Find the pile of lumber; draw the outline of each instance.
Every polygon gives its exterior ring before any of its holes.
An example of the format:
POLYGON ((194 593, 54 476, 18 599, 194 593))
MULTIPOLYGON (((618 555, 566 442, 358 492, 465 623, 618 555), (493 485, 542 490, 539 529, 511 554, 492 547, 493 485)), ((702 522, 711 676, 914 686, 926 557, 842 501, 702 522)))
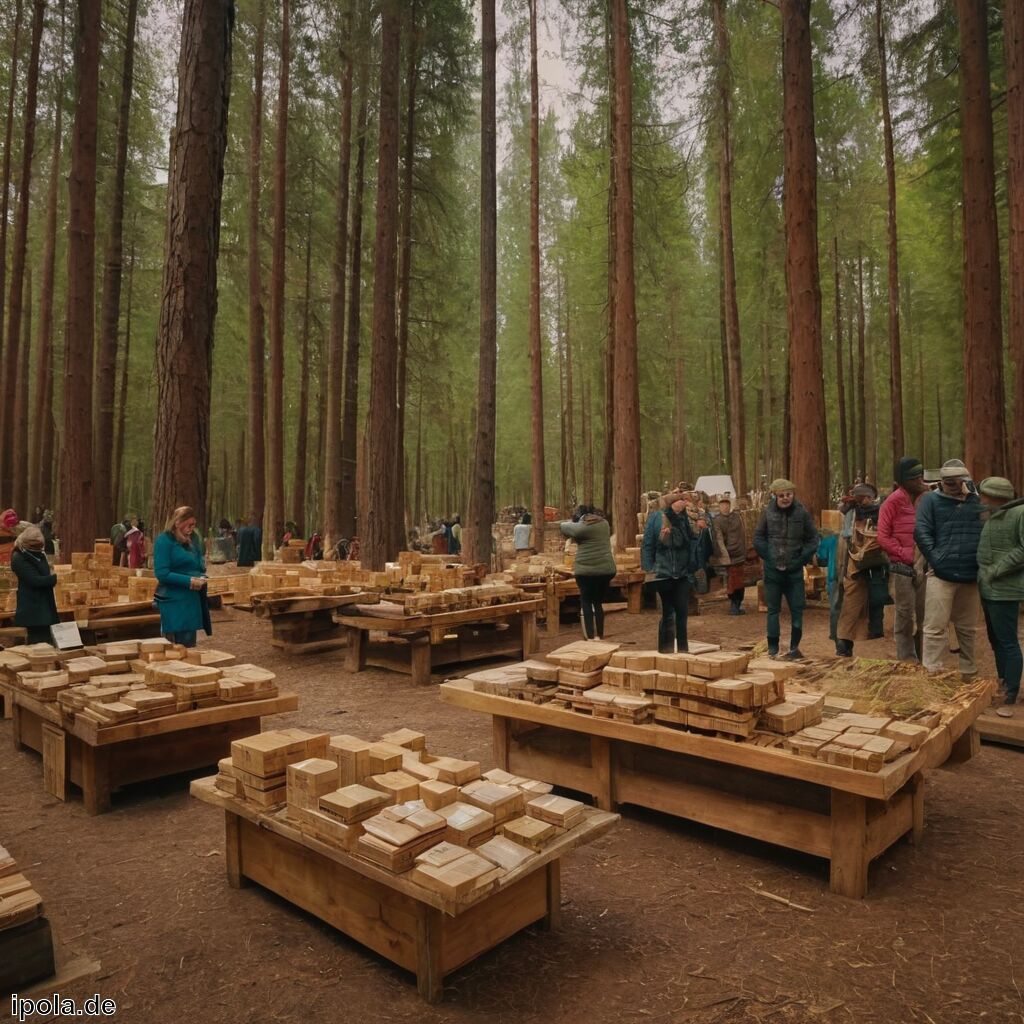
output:
POLYGON ((303 562, 304 558, 306 543, 304 539, 299 538, 289 540, 277 550, 277 554, 279 561, 285 564, 297 564, 303 562))
POLYGON ((42 915, 42 900, 27 878, 19 872, 15 859, 0 845, 0 933, 32 921, 42 915))
POLYGON ((582 822, 586 812, 583 803, 552 794, 551 785, 496 769, 481 773, 479 762, 428 754, 424 734, 401 728, 375 742, 349 735, 306 734, 294 729, 265 733, 233 743, 231 757, 220 761, 216 787, 265 808, 283 804, 278 813, 309 837, 347 852, 456 902, 474 900, 498 885, 505 874, 530 863, 548 844, 582 822))
POLYGON ((46 644, 13 647, 0 653, 0 677, 11 686, 43 702, 56 704, 64 720, 72 723, 77 716, 101 726, 122 724, 229 703, 269 699, 278 695, 274 674, 252 664, 236 664, 234 655, 209 649, 186 649, 163 638, 99 644, 81 651, 60 652, 46 644))
POLYGON ((523 592, 518 588, 507 583, 491 581, 477 585, 409 594, 392 594, 389 599, 396 603, 401 604, 406 615, 436 614, 451 611, 464 610, 516 602, 523 598, 523 592))
POLYGON ((869 715, 850 712, 843 712, 823 720, 788 737, 786 746, 792 753, 848 768, 877 772, 886 764, 908 752, 919 748, 941 717, 938 712, 921 713, 914 721, 903 721, 885 716, 869 715))

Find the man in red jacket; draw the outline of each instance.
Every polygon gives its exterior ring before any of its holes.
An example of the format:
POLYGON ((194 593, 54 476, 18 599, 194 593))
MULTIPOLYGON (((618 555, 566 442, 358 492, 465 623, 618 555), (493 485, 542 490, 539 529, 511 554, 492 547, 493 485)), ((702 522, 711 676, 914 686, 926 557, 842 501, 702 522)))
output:
POLYGON ((894 583, 896 657, 902 661, 921 661, 925 597, 925 575, 923 562, 915 549, 914 534, 916 512, 915 507, 918 498, 928 490, 921 461, 912 457, 903 457, 897 467, 897 486, 881 506, 878 525, 878 543, 890 558, 890 570, 894 583))

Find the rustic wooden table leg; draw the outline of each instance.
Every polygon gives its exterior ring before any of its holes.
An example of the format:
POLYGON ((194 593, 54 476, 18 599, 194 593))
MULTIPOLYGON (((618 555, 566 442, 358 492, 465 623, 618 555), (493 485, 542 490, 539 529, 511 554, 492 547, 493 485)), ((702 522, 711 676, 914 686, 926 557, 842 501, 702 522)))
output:
POLYGON ((522 612, 520 616, 521 622, 522 656, 523 660, 530 658, 538 649, 536 611, 531 610, 522 612))
POLYGON ((547 635, 552 636, 557 635, 560 630, 560 612, 561 602, 555 590, 555 584, 549 583, 546 590, 546 613, 545 630, 547 635))
POLYGON ((638 581, 629 583, 626 588, 627 604, 627 611, 631 614, 640 614, 642 607, 642 582, 638 581))
POLYGON ((429 637, 416 637, 409 642, 410 655, 410 665, 413 684, 418 685, 431 684, 431 645, 429 637))
POLYGON ((591 759, 594 787, 594 795, 598 808, 604 811, 613 811, 615 807, 611 743, 607 738, 598 736, 591 736, 590 741, 591 759))
POLYGON ((4 686, 0 688, 0 698, 3 702, 3 719, 11 719, 13 714, 12 706, 13 701, 11 688, 4 686))
POLYGON ((95 815, 109 811, 111 806, 111 789, 109 773, 109 752, 106 747, 94 746, 80 742, 81 756, 82 788, 85 807, 88 814, 95 815))
POLYGON ((918 845, 923 837, 924 821, 924 802, 925 782, 923 772, 916 772, 908 782, 912 796, 912 807, 913 823, 911 835, 911 841, 914 845, 918 845))
POLYGON ((417 988, 420 996, 430 1003, 439 1003, 443 996, 443 976, 441 960, 442 950, 441 932, 442 928, 442 911, 425 903, 419 903, 417 926, 417 988))
POLYGON ((364 671, 366 663, 366 651, 367 635, 365 631, 359 628, 345 626, 344 631, 348 638, 346 658, 346 667, 348 671, 355 673, 364 671))
POLYGON ((832 788, 831 793, 831 838, 830 891, 852 898, 862 898, 866 895, 869 863, 866 844, 867 836, 866 797, 832 788))
POLYGON ((21 739, 23 709, 15 703, 12 710, 12 738, 15 751, 24 748, 21 739))
POLYGON ((952 763, 964 763, 980 752, 980 735, 976 727, 972 725, 953 743, 948 761, 952 763))
POLYGON ((60 728, 49 723, 42 723, 42 746, 44 791, 62 801, 66 801, 68 797, 69 769, 69 753, 66 733, 60 728))
POLYGON ((229 810, 225 810, 225 855, 228 881, 230 886, 234 888, 242 888, 250 884, 243 874, 240 830, 240 817, 229 810))
POLYGON ((546 865, 547 912, 541 923, 542 928, 547 931, 553 931, 561 928, 560 859, 555 859, 546 865))
POLYGON ((494 715, 492 719, 493 754, 497 767, 509 772, 511 735, 510 730, 510 719, 504 716, 494 715))

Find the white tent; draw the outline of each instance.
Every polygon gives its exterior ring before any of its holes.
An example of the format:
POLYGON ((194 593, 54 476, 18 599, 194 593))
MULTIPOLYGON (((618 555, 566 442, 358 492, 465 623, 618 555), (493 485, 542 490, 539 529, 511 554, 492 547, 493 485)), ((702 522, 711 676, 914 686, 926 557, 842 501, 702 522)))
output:
POLYGON ((704 492, 712 499, 721 494, 727 494, 734 500, 738 497, 731 475, 707 475, 698 477, 695 484, 695 490, 704 492))

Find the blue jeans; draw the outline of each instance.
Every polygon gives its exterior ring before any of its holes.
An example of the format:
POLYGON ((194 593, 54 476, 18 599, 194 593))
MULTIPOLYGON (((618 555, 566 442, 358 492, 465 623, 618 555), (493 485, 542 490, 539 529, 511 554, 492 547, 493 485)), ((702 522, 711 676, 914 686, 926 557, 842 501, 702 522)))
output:
POLYGON ((764 595, 767 608, 767 636, 769 647, 777 649, 781 633, 780 616, 783 597, 788 605, 791 619, 791 648, 798 648, 802 635, 802 621, 806 600, 804 578, 802 567, 785 571, 781 571, 765 566, 764 575, 764 595))
POLYGON ((989 641, 994 653, 998 678, 1004 682, 1007 703, 1017 703, 1024 661, 1018 635, 1018 626, 1020 603, 1016 601, 996 601, 981 599, 989 641))
POLYGON ((165 633, 165 638, 186 648, 194 648, 196 644, 197 630, 181 631, 171 633, 165 633))

